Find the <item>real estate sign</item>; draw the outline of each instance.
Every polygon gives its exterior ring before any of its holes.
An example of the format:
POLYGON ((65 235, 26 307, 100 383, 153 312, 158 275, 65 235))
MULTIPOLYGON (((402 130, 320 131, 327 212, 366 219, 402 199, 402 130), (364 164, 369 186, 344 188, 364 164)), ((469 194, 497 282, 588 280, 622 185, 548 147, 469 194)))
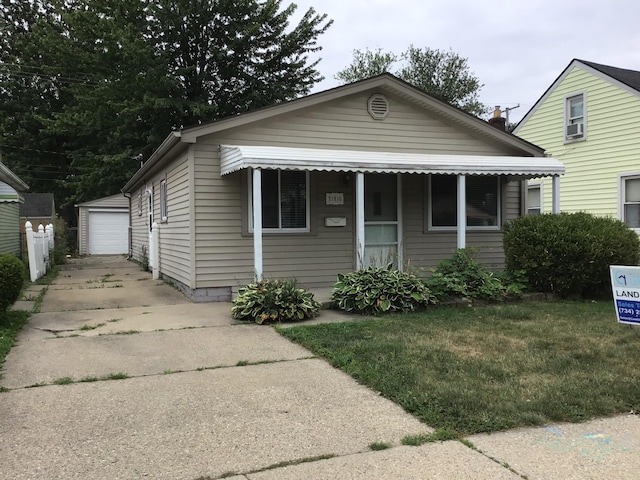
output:
POLYGON ((640 325, 640 267, 636 266, 624 266, 610 265, 610 271, 614 302, 616 309, 617 320, 621 323, 636 325, 640 325))

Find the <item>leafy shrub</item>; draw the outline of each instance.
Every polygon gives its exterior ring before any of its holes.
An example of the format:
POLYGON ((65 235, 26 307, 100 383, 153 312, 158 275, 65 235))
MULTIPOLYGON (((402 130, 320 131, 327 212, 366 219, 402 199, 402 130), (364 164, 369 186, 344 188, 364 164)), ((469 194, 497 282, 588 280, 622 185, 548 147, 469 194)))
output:
POLYGON ((348 312, 369 313, 374 313, 394 311, 413 311, 434 302, 434 298, 431 292, 418 277, 413 274, 392 269, 392 265, 390 264, 386 267, 372 267, 347 274, 338 274, 338 280, 332 290, 332 300, 337 307, 348 312))
POLYGON ((65 222, 61 219, 56 219, 54 223, 54 247, 52 251, 52 257, 53 265, 61 265, 67 262, 66 256, 69 252, 69 247, 68 230, 65 222))
POLYGON ((254 321, 259 324, 274 322, 289 322, 312 318, 318 314, 321 305, 313 298, 313 294, 297 287, 295 280, 261 280, 240 289, 237 298, 233 301, 232 316, 238 320, 254 321))
POLYGON ((23 285, 26 273, 23 262, 13 255, 4 254, 0 254, 0 311, 4 311, 18 299, 23 285))
POLYGON ((474 299, 489 300, 502 300, 508 295, 518 295, 523 288, 517 284, 507 287, 500 278, 488 270, 476 260, 476 250, 469 248, 464 248, 456 251, 451 258, 440 261, 436 268, 431 270, 432 274, 430 278, 425 281, 427 285, 439 300, 445 298, 460 297, 466 300, 474 299))
POLYGON ((531 290, 556 293, 563 297, 574 295, 580 295, 585 298, 605 298, 611 295, 609 264, 637 265, 640 260, 640 241, 637 234, 624 223, 615 219, 595 216, 584 212, 574 213, 548 214, 522 217, 514 220, 504 226, 504 246, 507 271, 524 271, 531 290))

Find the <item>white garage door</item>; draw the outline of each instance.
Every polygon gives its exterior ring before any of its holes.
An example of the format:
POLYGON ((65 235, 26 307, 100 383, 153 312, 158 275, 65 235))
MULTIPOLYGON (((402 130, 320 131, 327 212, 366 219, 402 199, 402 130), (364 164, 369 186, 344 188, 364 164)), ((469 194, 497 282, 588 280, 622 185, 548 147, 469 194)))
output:
POLYGON ((93 255, 122 254, 128 253, 128 234, 129 216, 127 211, 122 212, 116 211, 90 211, 88 221, 89 226, 88 231, 88 253, 93 255))

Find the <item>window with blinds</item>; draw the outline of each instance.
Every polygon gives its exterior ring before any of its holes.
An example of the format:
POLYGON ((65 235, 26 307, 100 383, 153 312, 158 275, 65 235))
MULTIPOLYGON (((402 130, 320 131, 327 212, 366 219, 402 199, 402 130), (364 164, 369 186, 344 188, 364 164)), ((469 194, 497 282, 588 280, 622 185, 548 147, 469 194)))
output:
POLYGON ((276 230, 292 230, 305 231, 309 229, 308 215, 309 210, 308 199, 308 173, 303 171, 263 170, 261 174, 262 180, 262 223, 263 229, 276 230))
MULTIPOLYGON (((466 215, 467 227, 471 229, 498 229, 500 224, 499 214, 500 196, 500 188, 499 178, 495 176, 467 176, 465 181, 466 187, 466 215)), ((429 181, 429 227, 433 229, 454 229, 457 225, 457 177, 453 175, 431 175, 429 181)))

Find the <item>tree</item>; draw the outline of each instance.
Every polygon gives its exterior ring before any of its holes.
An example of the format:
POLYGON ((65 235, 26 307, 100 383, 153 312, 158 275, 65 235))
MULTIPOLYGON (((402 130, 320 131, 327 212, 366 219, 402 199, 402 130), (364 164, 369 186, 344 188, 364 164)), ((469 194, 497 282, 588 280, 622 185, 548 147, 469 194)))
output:
POLYGON ((336 74, 335 78, 346 83, 364 79, 386 72, 392 73, 405 81, 443 101, 477 116, 487 113, 488 109, 478 100, 478 93, 482 86, 478 78, 470 71, 467 59, 462 57, 450 50, 448 51, 410 46, 406 51, 399 55, 379 49, 372 51, 368 50, 362 51, 356 49, 353 53, 353 60, 350 65, 336 74), (396 70, 392 71, 392 67, 397 63, 401 64, 396 70))
POLYGON ((117 192, 171 130, 245 112, 305 94, 322 78, 317 69, 319 59, 311 60, 310 56, 320 50, 316 40, 333 23, 310 8, 296 25, 288 25, 297 6, 283 6, 281 0, 145 0, 26 0, 21 2, 5 2, 0 8, 0 149, 8 164, 37 191, 54 191, 57 205, 72 207, 76 203, 117 192))

